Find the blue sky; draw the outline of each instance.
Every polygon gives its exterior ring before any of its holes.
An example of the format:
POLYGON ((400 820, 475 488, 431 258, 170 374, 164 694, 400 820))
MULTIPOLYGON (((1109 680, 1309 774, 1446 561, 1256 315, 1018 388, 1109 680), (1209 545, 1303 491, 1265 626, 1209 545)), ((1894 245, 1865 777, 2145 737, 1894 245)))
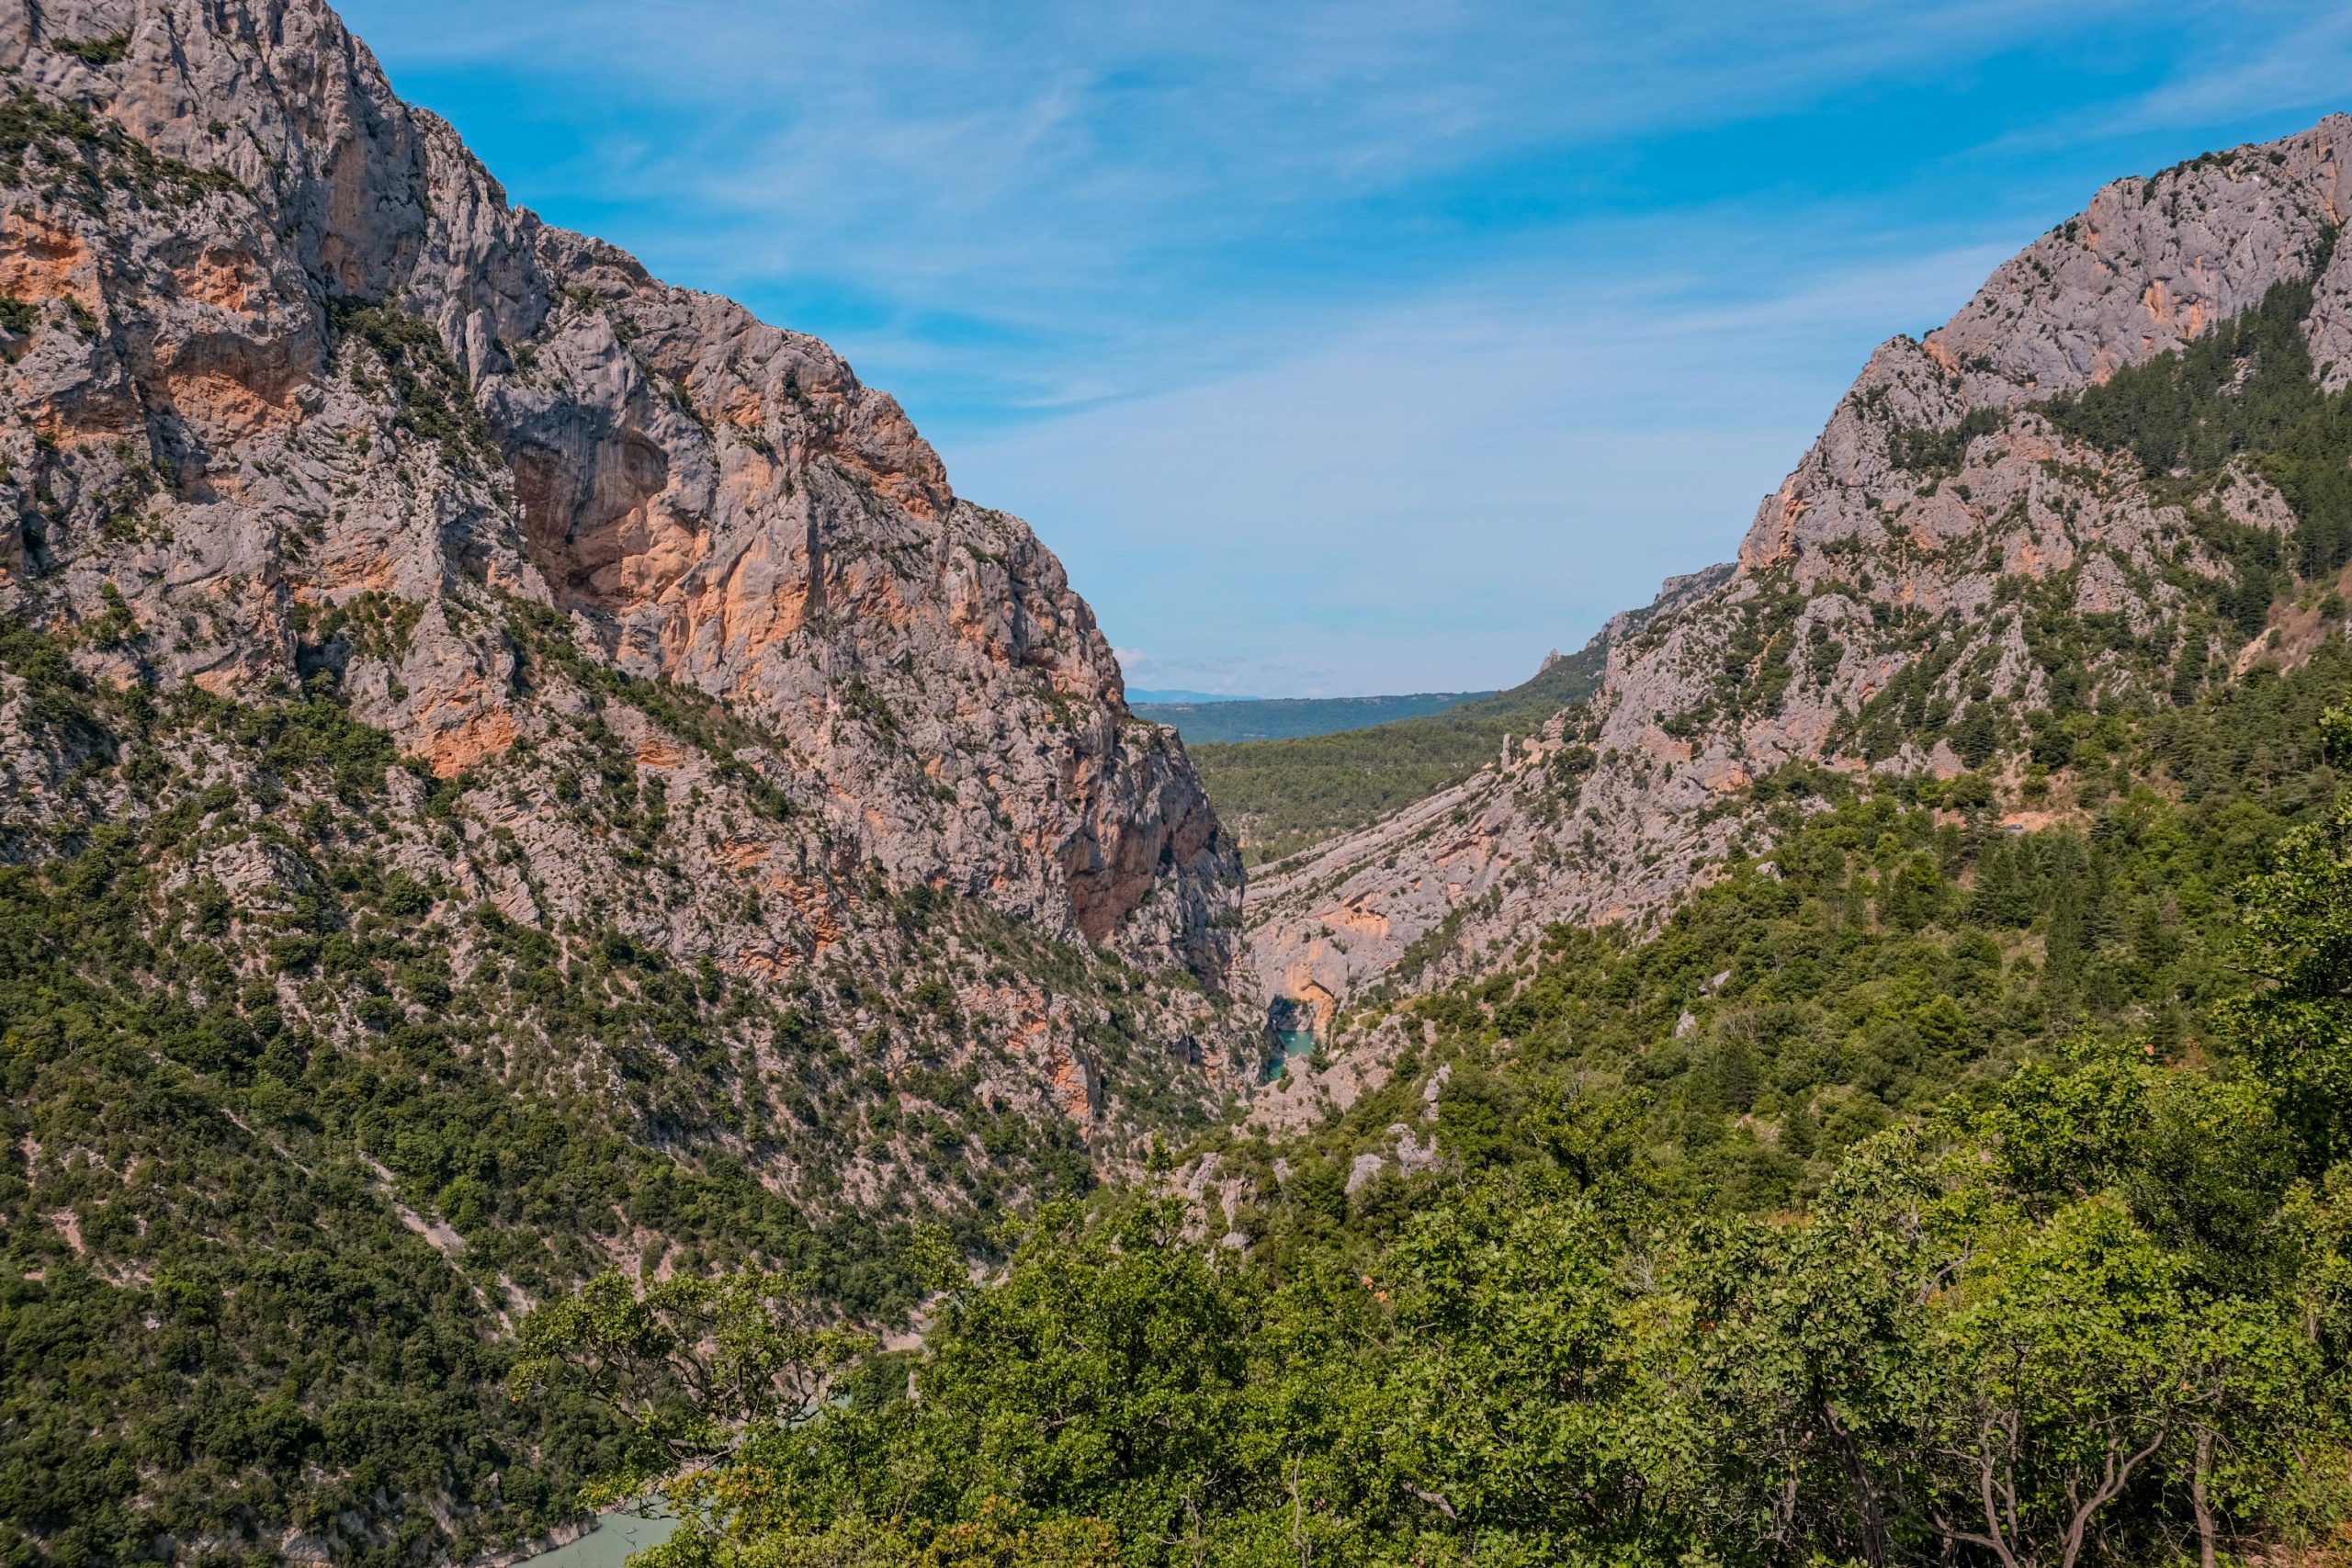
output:
POLYGON ((821 335, 909 408, 965 494, 1030 519, 1093 604, 1135 685, 1295 696, 1509 685, 1675 573, 1725 558, 1875 342, 1942 321, 1999 259, 2079 208, 2099 183, 2352 109, 2352 12, 2335 6, 1973 0, 1467 4, 1426 0, 968 5, 866 0, 344 0, 402 93, 450 118, 524 206, 628 247, 670 281, 734 295, 771 321, 821 335))

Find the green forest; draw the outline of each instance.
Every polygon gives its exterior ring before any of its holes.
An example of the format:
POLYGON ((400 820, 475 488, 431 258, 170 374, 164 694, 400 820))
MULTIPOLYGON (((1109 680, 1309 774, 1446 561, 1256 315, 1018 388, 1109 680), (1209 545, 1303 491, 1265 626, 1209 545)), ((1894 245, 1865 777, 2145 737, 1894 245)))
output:
POLYGON ((1498 693, 1439 693, 1347 698, 1288 698, 1135 704, 1135 712, 1140 716, 1175 728, 1189 745, 1295 739, 1369 728, 1436 714, 1498 693))
MULTIPOLYGON (((892 1354, 844 1334, 807 1278, 772 1270, 637 1292, 616 1275, 527 1321, 513 1387, 605 1410, 619 1454, 600 1495, 662 1494, 686 1520, 652 1568, 989 1564, 1989 1563, 2004 1568, 2338 1559, 2352 1547, 2352 650, 2341 634, 2221 679, 2200 639, 2230 623, 2250 637, 2282 594, 2315 592, 2344 562, 2345 400, 2318 394, 2298 328, 2309 294, 2288 285, 2205 342, 2042 411, 2068 432, 2133 456, 2192 510, 2232 462, 2257 465, 2304 518, 2288 540, 2200 522, 2225 570, 2196 582, 2180 651, 2138 649, 2152 697, 2062 685, 2097 628, 2033 626, 2054 705, 1980 724, 1957 778, 1845 773, 1792 763, 1747 786, 1770 830, 1654 931, 1565 927, 1434 995, 1375 995, 1337 1023, 1334 1049, 1404 1026, 1388 1081, 1309 1134, 1273 1144, 1227 1126, 1154 1150, 1144 1181, 1042 1211, 1008 1232, 1009 1263, 978 1277, 937 1237, 926 1343, 892 1354), (2042 811, 2036 831, 2002 814, 2023 777, 2042 811), (1208 1178, 1239 1180, 1237 1209, 1187 1198, 1208 1178)), ((1260 748, 1259 850, 1331 831, 1417 767, 1442 780, 1472 707, 1413 725, 1260 748)), ((1868 753, 1923 722, 1924 680, 1895 683, 1850 726, 1868 753)))
MULTIPOLYGON (((971 1032, 925 970, 946 942, 1106 1003, 1090 1037, 1107 1073, 1143 1098, 1159 1081, 1114 1003, 1132 976, 927 888, 888 903, 907 960, 891 994, 843 974, 779 993, 669 959, 607 924, 528 925, 390 863, 404 833, 453 840, 467 814, 504 788, 494 773, 436 780, 347 713, 330 671, 261 705, 89 681, 55 641, 0 618, 0 666, 30 741, 66 760, 63 839, 10 801, 0 818, 0 1562, 67 1565, 148 1562, 176 1540, 181 1562, 275 1561, 285 1530, 337 1562, 388 1565, 506 1551, 579 1516, 579 1483, 618 1460, 619 1426, 578 1398, 512 1400, 503 1390, 524 1304, 565 1296, 623 1252, 691 1274, 786 1268, 861 1322, 902 1318, 923 1278, 912 1213, 949 1216, 955 1246, 980 1257, 1010 1208, 1092 1186, 1091 1159, 1066 1122, 988 1110, 966 1076, 929 1064, 892 1083, 850 1051, 838 1017, 862 1005, 910 1033, 931 1062, 971 1032), (804 1207, 760 1180, 761 1162, 886 1158, 903 1140, 960 1201, 945 1208, 895 1182, 880 1213, 804 1207), (734 1044, 753 1032, 777 1054, 770 1074, 743 1072, 734 1044), (966 1127, 978 1128, 986 1160, 967 1160, 966 1127)), ((571 808, 597 829, 669 855, 662 807, 594 705, 581 714, 571 808)), ((691 739, 716 722, 707 699, 616 675, 526 619, 510 629, 546 680, 566 667, 691 739)), ((1204 1120, 1198 1106, 1147 1106, 1170 1124, 1204 1120)))
POLYGON ((1864 793, 1808 769, 1767 781, 1789 834, 1691 903, 1650 942, 1563 928, 1514 968, 1403 1006, 1430 1038, 1389 1087, 1308 1141, 1277 1150, 1224 1132, 1155 1160, 1162 1169, 1207 1153, 1259 1179, 1227 1247, 1150 1185, 1039 1215, 1001 1277, 975 1286, 949 1269, 925 1348, 883 1355, 838 1336, 798 1282, 775 1274, 639 1300, 618 1280, 530 1321, 515 1386, 602 1403, 631 1435, 611 1484, 623 1494, 693 1461, 669 1495, 695 1524, 652 1555, 654 1564, 1854 1562, 1978 1561, 2055 1568, 2343 1545, 2352 1455, 2352 806, 2338 797, 2352 756, 2351 656, 2338 640, 2306 668, 2258 674, 2188 710, 2082 724, 2070 760, 2081 820, 2031 835, 2005 831, 1974 775, 1864 793), (1400 1122, 1435 1134, 1447 1160, 1349 1186, 1350 1163, 1400 1122))
POLYGON ((1596 688, 1607 654, 1597 645, 1561 659, 1520 687, 1449 706, 1437 714, 1333 733, 1269 740, 1190 743, 1186 747, 1223 820, 1236 834, 1251 865, 1274 861, 1367 824, 1460 780, 1497 759, 1506 736, 1529 737, 1562 708, 1581 701, 1596 688))

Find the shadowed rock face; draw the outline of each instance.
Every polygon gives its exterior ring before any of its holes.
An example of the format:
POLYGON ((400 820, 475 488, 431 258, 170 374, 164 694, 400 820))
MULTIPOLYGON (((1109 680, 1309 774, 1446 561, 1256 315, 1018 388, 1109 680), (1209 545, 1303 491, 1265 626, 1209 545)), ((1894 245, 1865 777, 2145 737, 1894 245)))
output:
POLYGON ((0 336, 0 608, 62 633, 102 616, 110 584, 139 633, 85 657, 113 672, 251 697, 304 674, 303 625, 372 594, 422 608, 399 648, 331 651, 356 712, 448 777, 536 740, 548 719, 517 674, 507 606, 551 606, 603 660, 720 698, 775 739, 761 771, 854 859, 876 863, 891 881, 973 896, 1035 926, 1223 983, 1241 870, 1172 733, 1132 717, 1111 650, 1055 558, 1019 521, 963 500, 899 407, 815 339, 766 326, 729 301, 662 286, 620 252, 518 211, 445 124, 398 101, 366 49, 316 0, 51 0, 0 6, 0 62, 36 152, 0 164, 0 289, 35 317, 0 336))
MULTIPOLYGON (((2187 344, 2257 304, 2276 283, 2313 282, 2302 332, 2322 389, 2352 382, 2352 247, 2327 243, 2346 211, 2352 120, 2332 116, 2307 133, 2107 186, 2086 209, 2004 264, 1953 320, 1921 341, 1897 337, 1879 348, 1787 481, 1761 504, 1733 564, 1672 582, 1648 610, 1611 624, 1603 687, 1506 761, 1349 839, 1261 872, 1250 891, 1251 977, 1261 997, 1303 998, 1325 1014, 1383 982, 1408 989, 1480 972, 1551 922, 1655 919, 1742 843, 1760 849, 1770 836, 1747 786, 1791 761, 1951 775, 1962 763, 1945 730, 1976 706, 2014 716, 2046 706, 2059 677, 2080 682, 2068 702, 2165 700, 2122 644, 2157 649, 2171 669, 2242 668, 2254 653, 2242 630, 2216 631, 2195 589, 2232 574, 2177 498, 2146 482, 2138 462, 2070 438, 2034 407, 2187 344), (2113 617, 2112 645, 2072 671, 2051 671, 2036 654, 2030 625, 2049 617, 2113 617), (1899 716, 1886 713, 1887 695, 1909 680, 1920 688, 1899 716)), ((2295 518, 2269 482, 2241 468, 2194 502, 2220 520, 2280 534, 2295 518)))

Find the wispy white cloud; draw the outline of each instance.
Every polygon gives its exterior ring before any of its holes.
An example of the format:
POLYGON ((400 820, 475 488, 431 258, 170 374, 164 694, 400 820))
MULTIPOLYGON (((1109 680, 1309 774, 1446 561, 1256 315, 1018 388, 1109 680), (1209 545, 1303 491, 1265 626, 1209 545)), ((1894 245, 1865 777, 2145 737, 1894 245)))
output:
POLYGON ((823 333, 907 402, 967 491, 1032 515, 1134 659, 1138 683, 1266 692, 1466 687, 1512 678, 1674 572, 1727 555, 1760 493, 1791 466, 1872 342, 1939 321, 2001 254, 2067 213, 2098 181, 2285 124, 2352 80, 2352 21, 2295 0, 2183 0, 2157 24, 2127 0, 1791 0, 1785 4, 1340 0, 968 4, 899 0, 344 0, 395 74, 481 143, 518 198, 632 247, 666 276, 737 294, 773 318, 823 333))
MULTIPOLYGON (((2028 162, 2045 150, 2166 145, 2177 156, 2278 135, 2327 113, 2352 109, 2352 11, 2295 0, 2192 0, 2172 16, 2168 29, 2194 41, 2144 82, 2126 82, 2124 92, 2085 94, 1987 137, 1973 151, 1978 160, 2028 162)), ((2105 170, 2113 178, 2154 169, 2118 160, 2105 170)))
POLYGON ((952 471, 959 487, 1025 513, 1065 555, 1107 624, 1155 651, 1136 683, 1231 690, 1363 691, 1494 685, 1523 679, 1547 647, 1573 643, 1615 609, 1645 601, 1662 577, 1729 557, 1756 505, 1800 452, 1886 322, 1939 319, 1962 299, 2001 253, 1973 247, 1804 278, 1736 305, 1692 299, 1669 286, 1502 274, 1374 318, 1297 355, 1207 382, 961 441, 952 471))
POLYGON ((2151 127, 2200 126, 2312 107, 2345 107, 2352 80, 2352 13, 2333 6, 2307 12, 2304 7, 2265 6, 2235 9, 2211 32, 2211 45, 2186 71, 2149 91, 2104 121, 2107 129, 2117 133, 2151 127))

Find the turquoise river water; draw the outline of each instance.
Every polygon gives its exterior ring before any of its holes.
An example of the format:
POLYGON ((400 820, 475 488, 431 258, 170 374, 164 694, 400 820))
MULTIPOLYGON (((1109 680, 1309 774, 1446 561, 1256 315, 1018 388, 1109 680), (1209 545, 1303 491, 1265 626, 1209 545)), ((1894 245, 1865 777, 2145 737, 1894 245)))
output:
POLYGON ((517 1568, 620 1568, 628 1555, 661 1543, 674 1530, 676 1521, 670 1517, 645 1518, 628 1513, 606 1515, 591 1532, 574 1541, 526 1561, 517 1568))

